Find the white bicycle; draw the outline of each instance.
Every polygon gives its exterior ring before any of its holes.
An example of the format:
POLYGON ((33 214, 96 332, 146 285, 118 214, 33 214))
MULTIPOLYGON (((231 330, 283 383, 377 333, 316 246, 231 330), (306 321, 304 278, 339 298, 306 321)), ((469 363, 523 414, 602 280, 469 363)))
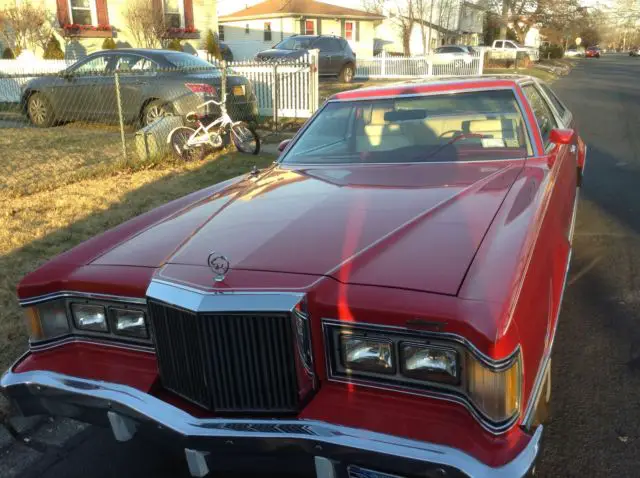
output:
POLYGON ((218 149, 223 147, 228 141, 229 136, 238 151, 250 154, 258 154, 260 147, 260 140, 254 129, 245 122, 232 120, 227 111, 224 100, 219 102, 210 100, 198 106, 198 108, 203 108, 210 104, 220 106, 221 116, 206 126, 202 121, 206 116, 191 112, 186 115, 187 121, 194 122, 199 126, 195 129, 184 125, 174 129, 169 133, 167 141, 175 155, 180 159, 188 161, 201 160, 205 155, 208 148, 218 149))

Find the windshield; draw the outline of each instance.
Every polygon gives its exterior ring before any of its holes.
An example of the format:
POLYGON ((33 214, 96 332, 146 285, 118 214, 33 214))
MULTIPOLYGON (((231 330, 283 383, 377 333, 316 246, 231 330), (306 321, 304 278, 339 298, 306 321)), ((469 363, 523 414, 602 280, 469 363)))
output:
POLYGON ((312 38, 301 38, 291 37, 277 44, 274 48, 281 50, 294 50, 307 49, 311 46, 312 38))
POLYGON ((165 59, 174 66, 178 68, 183 68, 187 69, 191 68, 198 69, 219 69, 216 66, 199 57, 185 53, 177 52, 174 53, 170 52, 171 53, 164 53, 165 59))
POLYGON ((340 101, 328 103, 281 160, 285 163, 315 164, 334 163, 427 162, 432 161, 445 162, 516 158, 531 155, 531 149, 521 113, 512 90, 495 90, 453 94, 371 100, 340 101))

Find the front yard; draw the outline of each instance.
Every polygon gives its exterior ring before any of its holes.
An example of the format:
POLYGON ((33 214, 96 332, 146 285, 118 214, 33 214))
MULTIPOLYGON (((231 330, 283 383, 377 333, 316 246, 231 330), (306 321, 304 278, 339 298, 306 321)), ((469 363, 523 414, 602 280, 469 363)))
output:
POLYGON ((170 160, 156 163, 130 163, 122 159, 119 133, 68 128, 55 128, 44 130, 23 128, 1 130, 0 147, 3 152, 0 163, 0 272, 0 369, 4 370, 26 349, 27 339, 15 293, 16 285, 22 276, 54 256, 99 233, 143 212, 198 189, 248 171, 255 165, 260 168, 270 164, 275 157, 267 154, 254 156, 223 152, 203 162, 179 163, 170 160))

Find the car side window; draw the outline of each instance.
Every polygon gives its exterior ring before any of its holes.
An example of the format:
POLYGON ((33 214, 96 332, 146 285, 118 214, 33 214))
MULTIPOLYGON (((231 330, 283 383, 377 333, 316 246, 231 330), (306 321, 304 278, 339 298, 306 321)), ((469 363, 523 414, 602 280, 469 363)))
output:
POLYGON ((495 47, 498 48, 502 48, 503 46, 503 41, 498 41, 495 43, 495 47))
POLYGON ((113 67, 114 71, 125 72, 150 72, 157 69, 157 65, 146 58, 132 55, 122 55, 117 57, 113 67))
POLYGON ((553 115, 550 107, 538 90, 531 84, 523 87, 523 91, 531 106, 542 135, 545 147, 549 145, 549 136, 551 130, 557 127, 557 124, 553 115))
POLYGON ((340 50, 339 43, 335 40, 331 38, 320 38, 315 42, 314 47, 319 49, 322 52, 332 52, 340 50))
POLYGON ((73 70, 73 73, 83 74, 92 73, 105 73, 106 69, 109 59, 106 55, 99 55, 87 61, 79 66, 73 70))
POLYGON ((505 42, 505 47, 508 48, 514 49, 517 48, 516 45, 511 42, 505 42))
POLYGON ((342 51, 343 49, 339 40, 335 39, 330 39, 332 46, 332 50, 330 51, 342 51))
POLYGON ((540 86, 546 94, 558 113, 560 117, 564 117, 566 110, 564 106, 560 101, 552 90, 545 84, 540 84, 540 86))

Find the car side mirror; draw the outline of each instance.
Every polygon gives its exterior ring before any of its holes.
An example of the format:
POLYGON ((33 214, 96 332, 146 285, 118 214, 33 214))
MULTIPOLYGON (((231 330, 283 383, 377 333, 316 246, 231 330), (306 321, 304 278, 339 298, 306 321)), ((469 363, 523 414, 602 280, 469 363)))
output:
POLYGON ((573 129, 566 129, 556 128, 551 130, 549 138, 550 142, 559 145, 566 145, 570 144, 574 142, 575 132, 573 129))
MULTIPOLYGON (((564 145, 568 145, 573 143, 575 138, 575 131, 572 129, 567 129, 555 128, 550 131, 549 141, 557 146, 564 145)), ((549 168, 552 168, 557 158, 557 148, 547 156, 547 163, 549 168)))
POLYGON ((291 141, 291 139, 286 139, 279 143, 277 150, 278 150, 278 153, 282 153, 286 148, 291 141))

